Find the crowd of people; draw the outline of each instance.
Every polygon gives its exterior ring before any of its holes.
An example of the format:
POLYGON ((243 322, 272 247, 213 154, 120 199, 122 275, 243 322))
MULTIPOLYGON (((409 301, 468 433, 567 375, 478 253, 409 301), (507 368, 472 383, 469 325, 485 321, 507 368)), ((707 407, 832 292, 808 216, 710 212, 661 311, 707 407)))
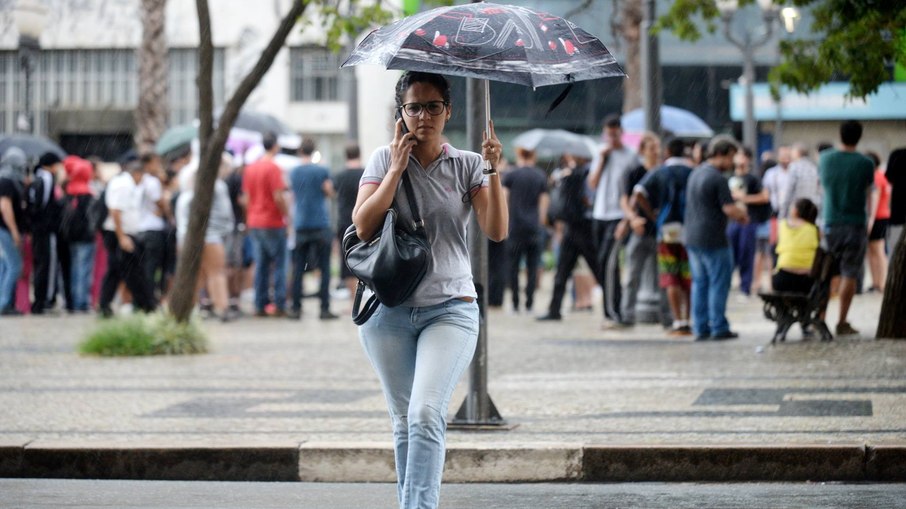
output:
POLYGON ((567 153, 544 187, 534 185, 534 153, 516 146, 517 168, 504 171, 503 184, 510 190, 510 247, 492 246, 492 265, 491 273, 507 274, 509 279, 489 279, 489 305, 503 306, 505 288, 511 288, 513 311, 520 312, 520 268, 525 269, 525 309, 530 311, 537 278, 538 253, 549 238, 556 260, 551 302, 539 320, 563 320, 561 310, 569 279, 573 280, 574 310, 589 310, 591 288, 599 284, 603 297, 604 329, 634 326, 641 291, 658 294, 655 312, 674 336, 694 335, 697 340, 724 340, 739 337, 727 321, 726 312, 734 272, 738 272, 739 300, 747 301, 760 291, 809 292, 814 282, 809 275, 819 246, 834 257, 837 273, 832 292, 839 296, 840 308, 837 335, 859 334, 848 322, 848 311, 854 295, 862 290, 866 264, 872 279, 866 292, 884 292, 888 255, 901 235, 906 209, 895 197, 906 194, 906 149, 895 150, 885 164, 875 152, 858 152, 863 127, 857 120, 841 123, 838 146, 822 142, 813 153, 802 143, 763 153, 757 166, 751 149, 726 136, 689 144, 680 139, 662 140, 651 132, 642 136, 636 152, 624 144, 620 117, 611 115, 603 123, 604 148, 590 160, 567 153), (581 256, 589 270, 575 270, 581 256), (533 238, 539 247, 525 248, 533 238))
MULTIPOLYGON (((129 151, 116 161, 120 171, 105 183, 99 176, 98 160, 46 153, 31 167, 24 152, 10 147, 0 158, 0 313, 7 318, 27 314, 96 312, 107 318, 124 306, 149 313, 170 299, 177 260, 188 230, 199 160, 189 145, 163 156, 129 151)), ((245 155, 224 154, 213 192, 211 211, 205 226, 197 295, 200 308, 207 316, 230 322, 242 315, 239 298, 245 289, 254 289, 254 315, 301 318, 303 297, 315 296, 320 300, 320 319, 328 320, 338 318, 330 309, 331 255, 335 230, 331 220, 330 199, 335 198, 340 208, 339 234, 348 226, 362 171, 357 145, 347 147, 347 166, 333 178, 327 168, 312 161, 316 148, 312 140, 304 139, 298 152, 298 164, 284 172, 274 161, 281 149, 274 134, 263 135, 264 154, 249 164, 237 164, 245 155), (319 289, 315 295, 303 294, 303 274, 319 271, 319 289)))
MULTIPOLYGON (((885 162, 877 153, 857 151, 863 127, 856 121, 842 123, 837 148, 826 142, 812 150, 800 143, 755 157, 751 149, 723 136, 694 144, 645 133, 634 150, 625 144, 619 116, 603 120, 603 149, 591 158, 564 153, 559 167, 549 175, 539 167, 534 150, 514 146, 515 164, 500 169, 509 209, 509 237, 503 242, 490 242, 489 306, 500 307, 508 290, 513 312, 533 312, 545 251, 552 252, 554 277, 551 298, 538 320, 563 320, 563 302, 569 292, 575 312, 593 309, 593 288, 600 287, 605 329, 633 326, 641 292, 657 295, 657 312, 671 335, 695 335, 697 339, 729 339, 737 337, 724 316, 733 274, 737 270, 741 300, 766 290, 807 292, 814 251, 822 246, 838 261, 840 312, 837 334, 857 334, 846 318, 855 293, 884 291, 888 258, 906 221, 906 201, 891 198, 906 193, 906 149, 895 150, 885 162), (866 266, 871 284, 862 289, 866 266)), ((0 314, 45 313, 58 307, 70 313, 96 312, 111 317, 117 304, 151 312, 168 299, 178 253, 187 232, 198 160, 187 147, 164 157, 130 151, 118 160, 122 171, 104 184, 98 176, 97 161, 45 153, 31 169, 19 148, 8 149, 0 162, 0 314)), ((352 213, 364 168, 356 145, 347 146, 345 166, 334 173, 312 160, 317 146, 305 138, 298 151, 299 164, 287 171, 274 162, 281 149, 275 134, 263 136, 263 155, 248 164, 236 164, 244 158, 224 153, 204 237, 199 284, 199 305, 209 316, 228 321, 241 316, 240 294, 250 286, 255 294, 250 314, 299 319, 305 297, 318 298, 320 319, 336 319, 330 299, 338 287, 353 293, 356 283, 335 249, 352 220, 352 213), (304 294, 303 275, 316 271, 317 292, 304 294), (331 267, 340 267, 340 278, 332 284, 331 267)))

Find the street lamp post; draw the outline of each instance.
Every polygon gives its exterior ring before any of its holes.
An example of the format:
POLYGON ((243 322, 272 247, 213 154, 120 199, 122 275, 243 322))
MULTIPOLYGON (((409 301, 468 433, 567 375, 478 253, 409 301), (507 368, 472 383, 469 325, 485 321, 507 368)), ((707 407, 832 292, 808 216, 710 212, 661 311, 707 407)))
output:
POLYGON ((758 0, 758 4, 761 9, 764 23, 760 34, 754 32, 748 27, 743 27, 741 37, 735 34, 732 25, 733 18, 738 9, 738 0, 715 0, 724 24, 724 34, 728 41, 740 49, 743 55, 744 62, 742 79, 745 87, 745 115, 743 127, 743 144, 757 152, 756 123, 754 116, 754 103, 753 86, 755 79, 754 54, 755 50, 766 43, 773 36, 773 23, 776 17, 776 10, 772 0, 758 0))
POLYGON ((35 128, 32 112, 32 100, 31 84, 35 60, 40 50, 40 36, 43 31, 47 16, 47 9, 39 0, 18 0, 14 12, 16 25, 19 33, 18 52, 20 68, 23 72, 25 81, 23 104, 25 109, 18 114, 17 126, 20 130, 33 133, 35 128))

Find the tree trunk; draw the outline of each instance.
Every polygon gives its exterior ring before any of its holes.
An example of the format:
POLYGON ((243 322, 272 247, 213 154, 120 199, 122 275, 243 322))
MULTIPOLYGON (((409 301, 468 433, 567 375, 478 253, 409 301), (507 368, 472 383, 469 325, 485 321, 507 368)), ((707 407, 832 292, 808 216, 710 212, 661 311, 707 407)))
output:
POLYGON ((625 44, 625 69, 626 75, 624 82, 623 114, 642 107, 642 74, 640 58, 640 48, 641 24, 644 17, 644 13, 642 0, 623 0, 621 4, 620 31, 625 44))
POLYGON ((894 257, 889 261, 889 268, 877 331, 877 339, 906 339, 906 228, 898 239, 894 257))
POLYGON ((242 81, 226 105, 220 117, 217 127, 213 129, 212 75, 214 50, 212 41, 210 17, 207 0, 196 0, 200 35, 198 83, 199 93, 199 136, 201 151, 199 166, 194 187, 194 196, 190 209, 190 219, 177 267, 170 303, 170 311, 178 322, 188 322, 195 304, 196 288, 205 233, 220 163, 228 135, 245 101, 269 69, 297 20, 302 15, 308 2, 301 0, 295 0, 254 67, 242 81))
POLYGON ((142 41, 138 53, 139 77, 139 103, 135 111, 136 133, 135 143, 140 152, 152 151, 157 140, 166 129, 168 113, 168 50, 165 29, 165 14, 167 0, 141 0, 142 41))

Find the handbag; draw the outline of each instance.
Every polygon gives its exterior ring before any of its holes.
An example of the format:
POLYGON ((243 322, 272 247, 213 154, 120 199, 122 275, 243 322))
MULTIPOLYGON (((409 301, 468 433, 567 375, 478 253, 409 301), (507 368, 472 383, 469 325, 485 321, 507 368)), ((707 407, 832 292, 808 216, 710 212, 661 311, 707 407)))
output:
POLYGON ((414 292, 426 273, 430 259, 430 247, 418 207, 409 175, 405 171, 402 180, 412 217, 412 228, 403 226, 402 214, 398 212, 395 199, 392 207, 386 212, 383 225, 373 238, 365 242, 359 238, 354 224, 347 228, 343 238, 344 261, 349 269, 358 279, 357 287, 352 312, 352 319, 356 325, 362 325, 373 315, 379 304, 391 307, 399 306, 414 292), (362 300, 366 286, 373 293, 362 310, 362 300))

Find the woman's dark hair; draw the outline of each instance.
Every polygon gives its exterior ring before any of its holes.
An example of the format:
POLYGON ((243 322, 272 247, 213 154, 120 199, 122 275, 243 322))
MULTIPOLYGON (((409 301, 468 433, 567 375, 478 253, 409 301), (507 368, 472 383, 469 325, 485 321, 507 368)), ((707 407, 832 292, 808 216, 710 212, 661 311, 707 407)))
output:
POLYGON ((437 74, 414 71, 407 71, 402 74, 397 83, 395 97, 397 109, 402 106, 406 91, 415 83, 426 83, 432 85, 440 92, 443 99, 446 103, 451 103, 451 94, 449 82, 444 76, 437 74))
POLYGON ((818 214, 818 210, 816 205, 812 201, 807 198, 799 198, 794 204, 795 209, 799 218, 811 224, 815 224, 818 214))

